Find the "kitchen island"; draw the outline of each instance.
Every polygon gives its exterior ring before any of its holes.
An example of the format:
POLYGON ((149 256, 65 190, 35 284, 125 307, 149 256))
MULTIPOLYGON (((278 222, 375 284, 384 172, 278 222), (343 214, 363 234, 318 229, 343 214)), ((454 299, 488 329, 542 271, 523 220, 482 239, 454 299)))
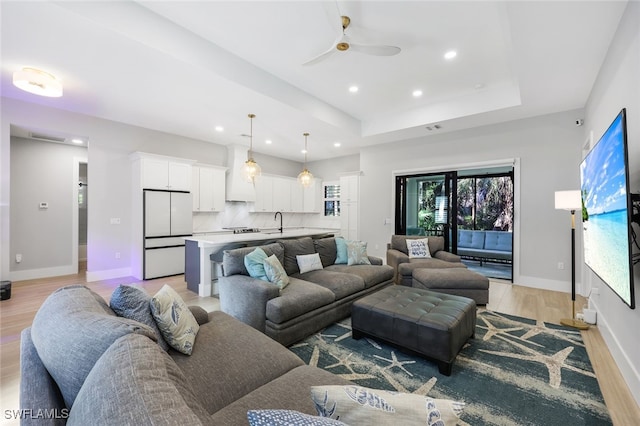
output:
POLYGON ((276 230, 266 230, 259 232, 237 233, 230 231, 213 232, 184 238, 186 243, 185 252, 185 279, 187 283, 187 288, 202 297, 217 294, 217 279, 221 271, 222 254, 224 250, 249 246, 256 246, 282 239, 310 236, 315 238, 339 234, 339 229, 319 228, 289 228, 282 231, 276 230))

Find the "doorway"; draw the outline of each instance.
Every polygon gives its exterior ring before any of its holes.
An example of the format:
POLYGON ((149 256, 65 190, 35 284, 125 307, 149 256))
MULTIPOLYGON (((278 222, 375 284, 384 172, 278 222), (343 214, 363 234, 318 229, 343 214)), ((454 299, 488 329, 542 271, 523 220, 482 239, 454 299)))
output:
POLYGON ((78 272, 86 272, 87 266, 87 240, 88 218, 88 162, 78 162, 78 188, 77 192, 78 218, 78 272))
POLYGON ((515 187, 513 166, 462 170, 396 176, 396 193, 395 234, 408 235, 443 236, 445 241, 445 249, 460 256, 468 268, 489 277, 513 281, 513 244, 515 187))

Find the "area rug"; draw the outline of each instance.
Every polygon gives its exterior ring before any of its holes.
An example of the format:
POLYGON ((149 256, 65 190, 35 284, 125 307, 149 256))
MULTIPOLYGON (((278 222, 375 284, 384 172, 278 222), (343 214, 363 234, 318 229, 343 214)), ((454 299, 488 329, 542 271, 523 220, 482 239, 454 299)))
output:
POLYGON ((409 355, 394 347, 366 338, 355 340, 351 337, 350 319, 343 320, 289 347, 309 365, 316 366, 363 386, 462 401, 465 406, 458 425, 611 425, 611 421, 579 331, 561 326, 479 309, 475 338, 468 341, 455 360, 451 377, 440 374, 435 363, 414 355, 409 355))

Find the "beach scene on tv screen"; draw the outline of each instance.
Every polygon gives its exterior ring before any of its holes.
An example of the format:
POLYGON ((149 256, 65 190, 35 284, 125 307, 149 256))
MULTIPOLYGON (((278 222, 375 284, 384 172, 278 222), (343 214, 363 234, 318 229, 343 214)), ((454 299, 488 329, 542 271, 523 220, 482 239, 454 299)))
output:
POLYGON ((619 115, 598 143, 581 164, 581 186, 583 206, 582 216, 583 222, 583 238, 585 263, 628 304, 630 304, 630 280, 627 194, 622 115, 619 115))

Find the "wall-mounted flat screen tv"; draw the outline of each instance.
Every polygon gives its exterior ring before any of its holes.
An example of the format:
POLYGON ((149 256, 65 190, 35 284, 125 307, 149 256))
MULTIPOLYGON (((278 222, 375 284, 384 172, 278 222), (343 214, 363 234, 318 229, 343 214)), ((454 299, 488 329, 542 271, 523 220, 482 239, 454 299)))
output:
POLYGON ((581 179, 584 258, 589 268, 596 274, 631 308, 635 309, 631 233, 631 218, 632 208, 629 187, 629 178, 626 123, 626 110, 623 108, 597 143, 586 156, 580 165, 581 179))

